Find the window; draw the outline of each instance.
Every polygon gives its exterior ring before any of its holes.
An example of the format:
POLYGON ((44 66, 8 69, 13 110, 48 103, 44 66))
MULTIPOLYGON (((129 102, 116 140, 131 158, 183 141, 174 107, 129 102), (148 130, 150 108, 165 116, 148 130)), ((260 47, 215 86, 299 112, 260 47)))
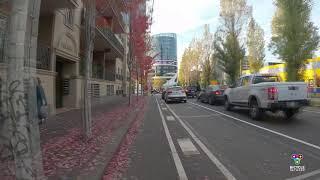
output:
POLYGON ((66 26, 71 27, 73 26, 74 22, 74 10, 72 9, 66 9, 65 12, 65 18, 64 22, 66 26))
POLYGON ((243 78, 242 77, 242 81, 241 86, 249 86, 251 78, 251 76, 247 76, 243 78))
POLYGON ((243 78, 239 79, 238 79, 235 86, 238 87, 242 86, 241 85, 242 80, 243 78))
POLYGON ((279 78, 276 76, 256 76, 255 78, 254 76, 253 84, 257 84, 265 82, 279 82, 279 78))
POLYGON ((0 15, 0 62, 3 62, 4 60, 4 53, 5 39, 6 33, 7 23, 6 18, 0 15))

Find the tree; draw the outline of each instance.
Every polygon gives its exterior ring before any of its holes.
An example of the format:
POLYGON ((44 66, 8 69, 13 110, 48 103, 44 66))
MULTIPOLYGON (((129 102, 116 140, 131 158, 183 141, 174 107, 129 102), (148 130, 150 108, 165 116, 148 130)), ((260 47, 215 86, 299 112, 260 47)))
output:
POLYGON ((251 19, 248 26, 247 38, 248 58, 250 70, 251 72, 256 73, 263 67, 265 55, 264 42, 264 32, 262 28, 255 22, 254 18, 251 18, 251 19))
POLYGON ((245 55, 245 50, 244 45, 241 41, 240 37, 243 30, 243 28, 247 21, 251 10, 247 5, 245 0, 221 0, 220 2, 221 10, 220 15, 221 25, 217 30, 214 37, 214 48, 215 52, 214 55, 223 71, 229 76, 229 83, 234 83, 238 77, 240 73, 240 63, 243 59, 245 55))
MULTIPOLYGON (((129 70, 130 76, 135 78, 137 82, 137 94, 139 91, 139 83, 147 82, 146 79, 148 73, 151 69, 154 57, 148 56, 148 54, 151 49, 151 42, 149 34, 150 34, 150 27, 151 23, 150 16, 145 10, 146 4, 146 0, 132 0, 128 2, 128 10, 130 18, 130 33, 129 31, 130 49, 129 70)), ((130 93, 129 99, 131 95, 130 93)))
POLYGON ((273 54, 278 55, 281 59, 287 63, 286 69, 288 81, 294 81, 301 80, 302 76, 302 71, 305 65, 305 61, 310 58, 311 58, 319 43, 319 39, 318 30, 310 20, 310 14, 312 7, 312 0, 276 0, 274 4, 277 8, 274 16, 272 22, 272 37, 271 41, 270 48, 273 52, 273 54))
POLYGON ((204 27, 204 32, 201 40, 200 41, 200 51, 201 57, 200 55, 201 61, 201 67, 202 71, 201 76, 201 80, 203 87, 207 87, 209 85, 213 75, 213 64, 211 60, 213 59, 211 59, 213 52, 213 36, 210 32, 209 24, 208 26, 207 23, 204 27))
POLYGON ((208 59, 205 59, 202 65, 201 82, 201 83, 203 87, 208 87, 206 86, 210 85, 210 82, 213 78, 213 64, 210 57, 206 58, 208 59))
POLYGON ((154 89, 158 89, 158 90, 162 88, 160 87, 164 86, 162 85, 166 83, 166 80, 165 79, 157 78, 153 80, 153 87, 154 89))

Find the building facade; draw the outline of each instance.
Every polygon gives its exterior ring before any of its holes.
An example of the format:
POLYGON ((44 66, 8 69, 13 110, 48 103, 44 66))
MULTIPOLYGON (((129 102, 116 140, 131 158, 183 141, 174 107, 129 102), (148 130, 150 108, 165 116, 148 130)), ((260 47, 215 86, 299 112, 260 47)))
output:
MULTIPOLYGON (((46 96, 50 114, 52 115, 63 110, 73 109, 81 107, 84 75, 84 45, 85 41, 84 22, 84 8, 81 0, 76 0, 60 1, 42 0, 40 8, 38 26, 33 26, 38 28, 37 40, 36 61, 34 68, 36 72, 35 76, 41 80, 46 96)), ((127 17, 125 13, 126 4, 125 0, 111 0, 103 4, 104 11, 97 10, 93 57, 90 95, 95 98, 102 98, 107 96, 122 95, 128 94, 128 83, 129 85, 127 60, 128 52, 128 39, 127 34, 129 26, 127 17)), ((7 26, 7 17, 10 13, 7 10, 5 4, 1 4, 0 11, 0 79, 5 79, 7 66, 6 65, 5 47, 6 41, 5 41, 7 26)))
POLYGON ((155 57, 155 63, 152 70, 152 74, 151 75, 155 78, 160 78, 168 80, 172 78, 177 72, 177 38, 176 34, 172 33, 163 33, 152 36, 153 55, 154 53, 155 57))

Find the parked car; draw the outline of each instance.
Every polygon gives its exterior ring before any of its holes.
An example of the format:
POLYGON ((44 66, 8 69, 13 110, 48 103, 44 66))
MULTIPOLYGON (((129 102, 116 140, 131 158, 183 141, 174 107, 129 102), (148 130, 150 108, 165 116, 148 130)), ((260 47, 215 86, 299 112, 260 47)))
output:
POLYGON ((197 93, 197 87, 193 86, 188 86, 190 87, 186 87, 186 89, 185 89, 187 97, 192 97, 193 98, 197 96, 196 91, 197 93))
POLYGON ((185 92, 182 88, 178 86, 174 86, 174 87, 167 88, 165 95, 165 101, 166 103, 175 101, 176 102, 185 102, 186 104, 187 100, 187 97, 185 92))
POLYGON ((309 104, 310 100, 308 97, 308 88, 306 83, 302 82, 280 82, 280 78, 276 75, 268 74, 269 75, 257 74, 255 75, 247 75, 240 78, 235 85, 225 90, 224 94, 225 102, 225 110, 231 110, 233 106, 249 107, 249 113, 252 119, 259 120, 265 111, 270 111, 274 112, 279 111, 283 111, 286 115, 289 120, 297 113, 298 113, 300 108, 304 106, 309 104))
POLYGON ((224 102, 224 91, 225 89, 219 85, 212 85, 214 86, 209 86, 209 87, 201 91, 198 97, 198 100, 202 102, 209 103, 210 105, 214 105, 215 104, 224 102))

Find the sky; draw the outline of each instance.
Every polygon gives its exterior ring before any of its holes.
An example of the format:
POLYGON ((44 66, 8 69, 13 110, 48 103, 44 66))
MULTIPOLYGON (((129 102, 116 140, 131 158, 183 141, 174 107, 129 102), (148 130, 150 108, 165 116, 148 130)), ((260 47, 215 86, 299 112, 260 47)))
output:
MULTIPOLYGON (((180 61, 184 50, 189 44, 194 37, 200 37, 202 34, 204 25, 209 23, 211 32, 214 33, 219 24, 219 18, 220 0, 155 0, 154 4, 153 23, 151 29, 152 34, 165 33, 169 32, 172 33, 177 33, 178 57, 178 61, 180 61)), ((248 5, 253 6, 253 16, 259 25, 264 29, 266 45, 267 46, 269 44, 271 36, 271 21, 276 8, 273 4, 273 0, 247 0, 248 5)), ((320 30, 320 0, 313 0, 313 7, 311 17, 311 19, 320 30)), ((278 61, 278 58, 271 53, 266 46, 266 60, 267 61, 278 61)), ((316 54, 320 56, 320 53, 316 54)))

